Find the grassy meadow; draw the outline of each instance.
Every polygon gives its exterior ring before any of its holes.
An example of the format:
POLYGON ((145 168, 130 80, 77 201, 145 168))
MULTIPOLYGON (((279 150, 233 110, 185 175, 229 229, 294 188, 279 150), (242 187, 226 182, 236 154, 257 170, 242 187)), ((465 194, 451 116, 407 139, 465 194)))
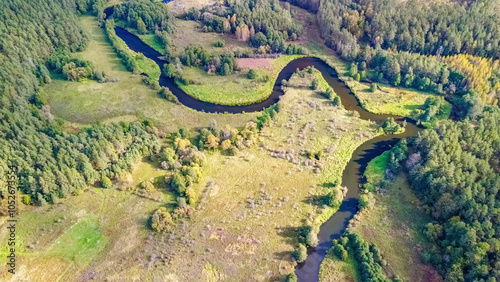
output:
MULTIPOLYGON (((377 134, 377 126, 370 122, 362 120, 341 108, 333 105, 316 91, 308 89, 312 79, 317 73, 302 76, 294 75, 281 102, 281 108, 273 123, 260 134, 260 144, 243 150, 236 156, 229 156, 216 152, 207 152, 207 165, 203 168, 204 178, 194 189, 203 191, 204 200, 190 220, 180 221, 172 234, 155 234, 147 228, 147 220, 153 211, 174 201, 168 189, 162 190, 164 197, 159 202, 141 198, 128 191, 92 188, 81 195, 62 200, 54 205, 41 207, 29 207, 19 217, 19 239, 23 244, 19 252, 20 273, 15 278, 19 280, 40 281, 54 280, 73 281, 93 278, 115 280, 121 278, 172 281, 204 281, 212 277, 223 277, 236 281, 247 279, 262 281, 282 278, 293 270, 291 254, 297 242, 297 231, 308 221, 320 224, 336 211, 336 207, 325 207, 320 199, 331 189, 331 183, 339 181, 344 167, 357 146, 377 134), (317 166, 305 166, 306 158, 301 150, 323 152, 317 166), (287 160, 276 156, 277 151, 289 153, 293 158, 287 160)), ((158 164, 138 163, 132 173, 132 187, 152 178, 162 178, 167 172, 158 169, 158 164)), ((7 238, 0 236, 0 243, 7 238)))
POLYGON ((253 79, 249 79, 245 76, 250 68, 243 68, 239 71, 233 74, 225 76, 215 75, 211 75, 199 68, 195 67, 183 67, 182 76, 193 81, 188 85, 180 84, 179 86, 188 94, 200 100, 219 104, 230 105, 243 105, 255 103, 264 100, 271 94, 275 81, 283 67, 293 60, 302 56, 299 55, 283 55, 276 59, 269 59, 271 68, 267 69, 261 68, 256 70, 257 78, 253 79))
POLYGON ((207 125, 212 118, 222 125, 240 126, 256 117, 257 113, 233 114, 215 114, 199 112, 180 105, 173 104, 158 96, 157 92, 144 85, 140 76, 127 71, 106 39, 104 31, 96 25, 96 17, 84 16, 81 20, 82 26, 91 36, 90 44, 86 50, 74 55, 81 59, 92 61, 97 68, 104 71, 111 77, 117 79, 117 82, 100 83, 93 81, 71 82, 59 79, 53 79, 52 83, 46 86, 44 90, 49 96, 49 104, 54 115, 69 122, 70 126, 77 128, 95 122, 111 122, 128 121, 149 119, 153 121, 156 126, 167 132, 176 131, 180 128, 193 128, 207 125))

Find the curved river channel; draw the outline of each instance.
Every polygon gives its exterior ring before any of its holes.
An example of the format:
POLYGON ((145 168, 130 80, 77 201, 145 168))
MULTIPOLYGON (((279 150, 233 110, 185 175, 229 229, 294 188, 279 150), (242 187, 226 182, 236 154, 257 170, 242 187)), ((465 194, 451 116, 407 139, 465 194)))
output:
MULTIPOLYGON (((355 150, 342 175, 342 186, 348 187, 348 192, 339 210, 322 225, 318 234, 319 244, 316 248, 309 248, 306 261, 298 265, 295 272, 299 281, 318 281, 320 266, 328 250, 332 246, 332 239, 337 239, 344 233, 349 221, 356 213, 362 176, 369 161, 395 145, 400 139, 415 136, 422 128, 416 125, 413 120, 399 116, 389 115, 380 115, 369 112, 362 108, 355 96, 343 82, 339 80, 335 70, 321 59, 310 57, 300 58, 292 61, 282 69, 277 78, 272 92, 268 98, 264 101, 248 105, 237 106, 219 105, 195 99, 180 89, 173 79, 166 76, 163 71, 163 65, 168 62, 161 59, 162 55, 133 34, 118 26, 114 28, 117 35, 126 43, 131 50, 142 53, 157 63, 162 71, 159 81, 160 86, 168 87, 182 104, 188 107, 199 111, 225 113, 235 113, 259 111, 274 104, 279 101, 279 97, 284 94, 281 88, 282 79, 288 80, 298 68, 303 69, 311 65, 320 71, 324 78, 340 98, 343 106, 346 110, 357 111, 362 119, 369 120, 381 123, 389 117, 393 117, 398 122, 407 121, 405 132, 397 135, 381 135, 367 141, 361 145, 355 150)), ((106 18, 112 15, 113 11, 112 7, 105 10, 106 18)))

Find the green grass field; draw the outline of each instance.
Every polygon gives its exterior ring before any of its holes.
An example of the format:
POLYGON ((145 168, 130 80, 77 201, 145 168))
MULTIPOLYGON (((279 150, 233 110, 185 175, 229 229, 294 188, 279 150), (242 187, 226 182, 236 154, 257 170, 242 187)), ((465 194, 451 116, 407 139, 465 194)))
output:
POLYGON ((49 104, 54 115, 67 121, 76 128, 99 121, 106 122, 128 121, 150 119, 161 129, 168 132, 176 131, 180 128, 193 128, 203 126, 208 126, 209 121, 214 118, 221 126, 228 124, 235 126, 240 126, 256 117, 256 113, 236 114, 214 114, 198 112, 181 105, 173 104, 158 96, 155 91, 142 84, 141 77, 127 71, 106 39, 104 31, 97 26, 95 17, 85 16, 81 18, 82 27, 91 35, 90 44, 84 52, 74 53, 77 58, 92 61, 97 68, 106 72, 109 76, 118 80, 117 82, 101 83, 94 81, 73 82, 57 79, 53 79, 52 83, 46 86, 45 90, 49 97, 49 104))
POLYGON ((356 267, 356 262, 352 254, 349 254, 348 260, 344 261, 339 260, 331 254, 327 254, 320 267, 319 280, 321 282, 351 282, 360 281, 360 276, 358 271, 356 267))
POLYGON ((92 261, 95 256, 100 253, 108 241, 108 238, 101 233, 99 229, 99 219, 94 215, 88 215, 81 219, 62 234, 55 242, 48 251, 52 255, 67 259, 73 261, 82 266, 85 266, 92 261))
POLYGON ((376 186, 382 179, 383 181, 384 174, 387 168, 390 154, 390 151, 386 151, 370 161, 367 166, 364 175, 367 182, 363 185, 368 191, 372 192, 376 192, 376 186))

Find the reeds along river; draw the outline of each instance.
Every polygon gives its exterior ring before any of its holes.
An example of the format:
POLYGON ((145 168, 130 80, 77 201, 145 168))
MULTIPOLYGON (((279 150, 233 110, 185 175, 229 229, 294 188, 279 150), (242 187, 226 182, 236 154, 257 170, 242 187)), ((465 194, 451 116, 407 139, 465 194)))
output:
MULTIPOLYGON (((182 104, 197 111, 225 113, 236 113, 260 111, 278 102, 280 97, 284 94, 280 84, 283 79, 288 80, 297 69, 302 69, 311 66, 319 70, 328 83, 340 98, 343 106, 346 110, 357 111, 362 119, 378 122, 384 121, 389 117, 393 117, 397 122, 407 121, 405 132, 397 135, 381 135, 365 142, 355 150, 343 173, 342 180, 342 186, 348 187, 348 192, 339 210, 322 225, 318 234, 319 244, 316 248, 309 248, 307 259, 296 268, 296 274, 299 281, 318 281, 320 265, 332 243, 332 239, 337 239, 344 233, 349 221, 357 213, 360 181, 368 162, 393 146, 402 138, 415 136, 422 128, 416 125, 414 121, 400 116, 374 114, 363 109, 356 98, 345 84, 339 80, 335 70, 321 59, 313 57, 300 58, 292 61, 282 69, 277 78, 272 92, 266 100, 254 104, 239 106, 220 105, 199 100, 192 97, 179 88, 173 79, 166 76, 163 72, 163 65, 168 62, 161 59, 162 54, 152 48, 135 35, 120 27, 115 27, 116 34, 126 43, 131 50, 142 53, 157 63, 162 71, 159 81, 160 86, 168 87, 182 104)), ((112 15, 112 7, 105 10, 107 18, 112 15)))

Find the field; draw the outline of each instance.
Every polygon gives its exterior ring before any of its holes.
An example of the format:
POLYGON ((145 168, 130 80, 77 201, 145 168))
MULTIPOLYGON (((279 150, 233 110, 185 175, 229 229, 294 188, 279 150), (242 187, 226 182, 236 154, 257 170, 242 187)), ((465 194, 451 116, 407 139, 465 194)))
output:
MULTIPOLYGON (((104 267, 110 264, 119 269, 121 263, 120 259, 134 256, 149 232, 144 227, 150 213, 161 205, 162 203, 140 198, 127 192, 121 192, 113 189, 105 190, 92 188, 80 195, 68 198, 56 204, 42 207, 30 207, 18 216, 16 235, 16 243, 21 243, 16 247, 17 263, 17 270, 11 281, 75 281, 79 279, 87 280, 92 277, 98 278, 99 274, 95 272, 96 266, 104 267)), ((6 266, 2 263, 0 280, 6 281, 6 266)), ((2 246, 7 246, 5 232, 1 232, 0 239, 2 246)), ((2 249, 2 261, 6 252, 2 249)))
POLYGON ((241 126, 247 121, 255 118, 255 113, 238 114, 234 115, 214 114, 198 112, 181 105, 171 103, 159 97, 155 91, 142 84, 141 76, 133 74, 127 71, 106 39, 104 31, 97 26, 94 17, 81 17, 82 26, 92 37, 88 48, 83 52, 74 54, 79 58, 91 61, 101 70, 105 71, 109 76, 118 80, 117 82, 99 83, 93 81, 73 82, 57 79, 53 79, 52 83, 46 86, 45 90, 48 95, 52 113, 57 117, 61 118, 71 123, 74 128, 99 121, 106 122, 128 121, 150 119, 161 129, 168 132, 177 130, 184 127, 192 128, 208 125, 209 120, 214 119, 221 125, 229 124, 233 126, 241 126))
MULTIPOLYGON (((31 207, 19 216, 19 239, 23 244, 19 252, 20 272, 15 279, 35 281, 49 280, 74 281, 80 279, 117 280, 120 276, 133 279, 184 281, 188 279, 202 281, 211 277, 229 277, 234 280, 260 280, 281 279, 294 268, 290 256, 297 242, 297 231, 307 220, 319 224, 335 211, 337 207, 325 207, 320 199, 331 190, 331 183, 339 181, 344 167, 357 146, 377 133, 377 125, 361 120, 339 107, 334 106, 317 92, 309 89, 313 74, 302 77, 294 76, 281 103, 281 108, 272 125, 261 132, 259 144, 241 151, 238 156, 228 156, 217 152, 207 154, 207 164, 204 168, 204 180, 194 188, 204 191, 205 199, 190 220, 178 222, 177 228, 170 234, 155 234, 146 228, 147 219, 154 210, 174 200, 168 190, 163 190, 165 197, 158 202, 138 197, 127 191, 92 188, 81 195, 65 199, 53 206, 31 207), (324 153, 319 160, 308 166, 301 149, 324 153), (45 276, 39 276, 43 266, 45 276), (279 156, 284 153, 288 155, 288 159, 279 156)), ((166 172, 157 169, 158 165, 141 162, 134 168, 132 186, 151 178, 161 178, 166 172)), ((7 238, 1 236, 0 243, 7 238)))
MULTIPOLYGON (((425 225, 432 220, 422 209, 417 198, 409 187, 405 174, 398 174, 386 189, 375 195, 376 201, 373 208, 362 212, 356 216, 351 232, 360 234, 368 243, 378 245, 387 264, 384 268, 385 274, 389 277, 396 275, 405 281, 441 281, 441 277, 432 266, 423 264, 420 256, 421 250, 434 247, 425 238, 422 232, 425 225)), ((322 271, 323 275, 321 281, 339 281, 334 279, 336 276, 346 277, 345 281, 354 281, 352 268, 355 268, 354 261, 342 262, 333 257, 329 257, 322 263, 322 271)), ((365 173, 370 189, 374 189, 386 167, 386 160, 389 154, 383 154, 370 162, 365 173)))
POLYGON ((184 0, 182 1, 173 1, 167 4, 170 8, 173 13, 178 14, 182 14, 186 12, 191 8, 193 7, 198 9, 204 7, 202 6, 211 5, 217 2, 220 2, 220 0, 184 0))
MULTIPOLYGON (((228 76, 210 75, 204 70, 194 67, 184 67, 182 73, 183 77, 193 81, 188 85, 180 84, 180 87, 188 94, 200 100, 219 104, 230 105, 241 105, 250 104, 264 100, 271 94, 275 81, 281 69, 294 59, 301 57, 298 55, 283 55, 278 58, 272 60, 271 69, 260 68, 256 70, 257 78, 249 80, 246 76, 249 68, 243 68, 242 70, 228 76)), ((246 64, 252 59, 246 59, 246 64)))

